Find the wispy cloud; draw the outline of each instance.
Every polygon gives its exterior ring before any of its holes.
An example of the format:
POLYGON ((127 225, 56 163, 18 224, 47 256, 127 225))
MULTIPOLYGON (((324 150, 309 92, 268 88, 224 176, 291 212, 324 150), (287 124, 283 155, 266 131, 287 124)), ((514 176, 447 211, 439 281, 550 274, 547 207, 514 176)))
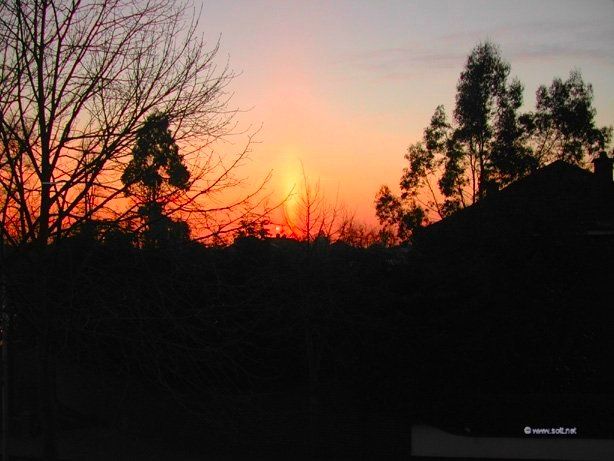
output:
POLYGON ((394 48, 385 48, 347 55, 336 60, 335 65, 344 69, 348 68, 355 72, 366 73, 377 79, 387 79, 397 80, 408 79, 422 72, 425 68, 449 69, 458 68, 466 57, 466 51, 439 50, 429 51, 422 50, 415 47, 398 47, 394 48))
POLYGON ((539 45, 531 48, 514 50, 508 53, 509 59, 514 62, 525 61, 523 62, 538 61, 542 62, 564 58, 571 59, 577 61, 590 61, 610 65, 614 65, 614 55, 611 51, 599 48, 583 47, 577 47, 572 45, 556 44, 551 45, 539 45))
POLYGON ((443 35, 438 39, 443 43, 454 44, 472 42, 489 39, 506 45, 504 52, 507 59, 515 62, 520 61, 550 60, 567 58, 585 60, 610 65, 614 64, 614 50, 611 45, 614 41, 614 27, 608 25, 574 21, 538 21, 493 27, 477 30, 456 32, 443 35))
POLYGON ((433 39, 426 48, 424 44, 415 43, 410 45, 375 49, 338 56, 332 66, 341 72, 351 72, 368 75, 374 80, 407 80, 423 73, 428 69, 459 69, 463 66, 470 47, 483 40, 491 40, 502 45, 504 57, 513 65, 525 62, 550 62, 562 59, 577 61, 580 66, 588 60, 593 64, 614 65, 614 27, 605 25, 597 25, 587 22, 560 22, 534 21, 531 22, 447 33, 433 39))

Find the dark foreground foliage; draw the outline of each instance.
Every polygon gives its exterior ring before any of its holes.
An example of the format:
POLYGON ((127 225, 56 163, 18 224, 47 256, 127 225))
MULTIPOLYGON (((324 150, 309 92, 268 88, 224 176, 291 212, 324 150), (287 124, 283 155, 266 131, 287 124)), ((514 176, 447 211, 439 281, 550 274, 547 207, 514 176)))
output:
MULTIPOLYGON (((595 406, 583 404, 562 406, 556 395, 610 395, 613 387, 610 282, 613 247, 608 236, 589 239, 519 240, 483 247, 455 247, 423 240, 410 249, 356 248, 319 240, 309 245, 286 239, 241 238, 229 248, 210 248, 188 243, 166 249, 144 250, 76 238, 48 248, 46 254, 10 254, 10 296, 15 313, 13 369, 15 427, 29 414, 29 431, 36 434, 36 380, 32 378, 38 341, 48 328, 58 371, 57 389, 60 422, 65 425, 92 422, 126 428, 163 419, 166 433, 208 433, 206 445, 223 451, 230 446, 265 452, 301 442, 305 450, 373 450, 381 455, 384 443, 392 458, 407 451, 409 423, 423 419, 452 429, 474 425, 475 430, 496 433, 519 421, 551 415, 573 422, 593 420, 582 427, 596 435, 604 435, 611 426, 607 418, 594 418, 595 406), (539 406, 528 404, 522 395, 545 396, 539 406)), ((607 411, 601 402, 595 408, 607 411)))

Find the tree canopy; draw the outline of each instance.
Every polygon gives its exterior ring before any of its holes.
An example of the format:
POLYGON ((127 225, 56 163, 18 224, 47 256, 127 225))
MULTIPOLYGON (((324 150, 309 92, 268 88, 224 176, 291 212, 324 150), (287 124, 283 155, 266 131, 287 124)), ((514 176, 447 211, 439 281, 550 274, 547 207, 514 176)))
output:
POLYGON ((139 213, 143 218, 146 228, 145 242, 150 245, 157 246, 172 238, 182 234, 185 240, 189 234, 189 228, 185 222, 174 221, 164 214, 164 209, 166 204, 173 199, 176 192, 189 190, 190 173, 181 156, 177 145, 169 129, 169 116, 161 113, 155 113, 147 117, 141 128, 137 131, 135 146, 132 151, 132 158, 126 167, 122 175, 121 180, 127 188, 127 193, 136 197, 136 201, 139 205, 139 213))
POLYGON ((566 82, 556 77, 550 87, 539 86, 536 96, 536 108, 534 112, 518 113, 523 103, 523 86, 517 78, 510 78, 510 65, 502 58, 499 48, 491 42, 485 42, 477 45, 470 53, 457 83, 455 106, 451 122, 443 106, 437 107, 421 140, 409 146, 404 158, 409 162, 403 170, 400 182, 401 196, 396 196, 388 186, 382 186, 376 197, 376 215, 385 229, 395 229, 397 238, 402 241, 407 240, 414 230, 434 219, 441 219, 482 199, 489 194, 555 160, 561 159, 581 166, 608 147, 612 133, 612 127, 595 127, 592 86, 584 82, 579 71, 573 70, 566 82))
POLYGON ((594 119, 597 112, 592 105, 593 97, 593 90, 592 85, 584 82, 580 71, 572 70, 565 82, 560 78, 555 78, 550 86, 541 85, 536 92, 536 111, 525 116, 523 121, 529 134, 533 136, 535 157, 540 164, 548 163, 554 160, 561 160, 580 165, 587 159, 604 150, 611 140, 612 134, 612 127, 596 127, 594 119))

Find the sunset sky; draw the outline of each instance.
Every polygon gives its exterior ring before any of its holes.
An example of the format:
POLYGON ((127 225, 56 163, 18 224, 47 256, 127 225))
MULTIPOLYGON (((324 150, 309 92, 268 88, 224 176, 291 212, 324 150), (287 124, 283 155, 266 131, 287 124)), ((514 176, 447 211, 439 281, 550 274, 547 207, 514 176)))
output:
MULTIPOLYGON (((512 76, 517 76, 525 86, 525 110, 533 110, 535 89, 541 84, 550 84, 555 76, 566 78, 572 68, 580 69, 585 81, 593 84, 598 126, 614 124, 614 4, 613 0, 595 1, 340 1, 204 0, 200 29, 211 45, 221 33, 220 66, 229 58, 230 67, 239 74, 230 87, 234 94, 232 105, 248 111, 239 115, 240 127, 262 127, 248 163, 241 174, 250 178, 247 184, 255 184, 272 169, 274 175, 267 188, 276 197, 281 197, 300 181, 301 161, 312 182, 318 180, 331 203, 336 197, 363 222, 375 224, 373 198, 382 183, 396 188, 404 164, 403 155, 408 145, 419 139, 436 106, 442 104, 452 113, 457 80, 471 49, 479 42, 489 39, 500 45, 502 55, 512 66, 512 76)), ((243 138, 239 136, 222 150, 239 150, 243 138)))

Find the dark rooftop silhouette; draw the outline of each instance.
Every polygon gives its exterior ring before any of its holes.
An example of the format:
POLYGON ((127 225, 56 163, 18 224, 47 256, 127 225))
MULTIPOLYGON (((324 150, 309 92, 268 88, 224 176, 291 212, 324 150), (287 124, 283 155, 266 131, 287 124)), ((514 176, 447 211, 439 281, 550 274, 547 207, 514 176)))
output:
POLYGON ((603 181, 604 175, 597 175, 579 167, 562 161, 556 161, 528 176, 441 221, 428 226, 416 238, 418 244, 432 242, 452 241, 457 245, 467 245, 472 247, 490 243, 497 244, 516 237, 590 236, 607 235, 614 235, 614 182, 603 181))
POLYGON ((430 424, 452 431, 470 427, 474 435, 503 435, 515 437, 528 421, 568 421, 582 428, 581 437, 612 437, 612 398, 610 390, 613 384, 611 326, 611 264, 614 253, 614 181, 606 181, 609 158, 603 155, 601 165, 606 167, 597 174, 561 161, 557 161, 439 222, 422 229, 415 237, 415 252, 420 259, 413 276, 424 293, 430 317, 439 318, 429 334, 437 338, 430 347, 429 359, 438 364, 429 371, 438 387, 437 398, 424 401, 443 402, 424 409, 430 424), (454 394, 446 398, 440 394, 448 389, 454 394))

